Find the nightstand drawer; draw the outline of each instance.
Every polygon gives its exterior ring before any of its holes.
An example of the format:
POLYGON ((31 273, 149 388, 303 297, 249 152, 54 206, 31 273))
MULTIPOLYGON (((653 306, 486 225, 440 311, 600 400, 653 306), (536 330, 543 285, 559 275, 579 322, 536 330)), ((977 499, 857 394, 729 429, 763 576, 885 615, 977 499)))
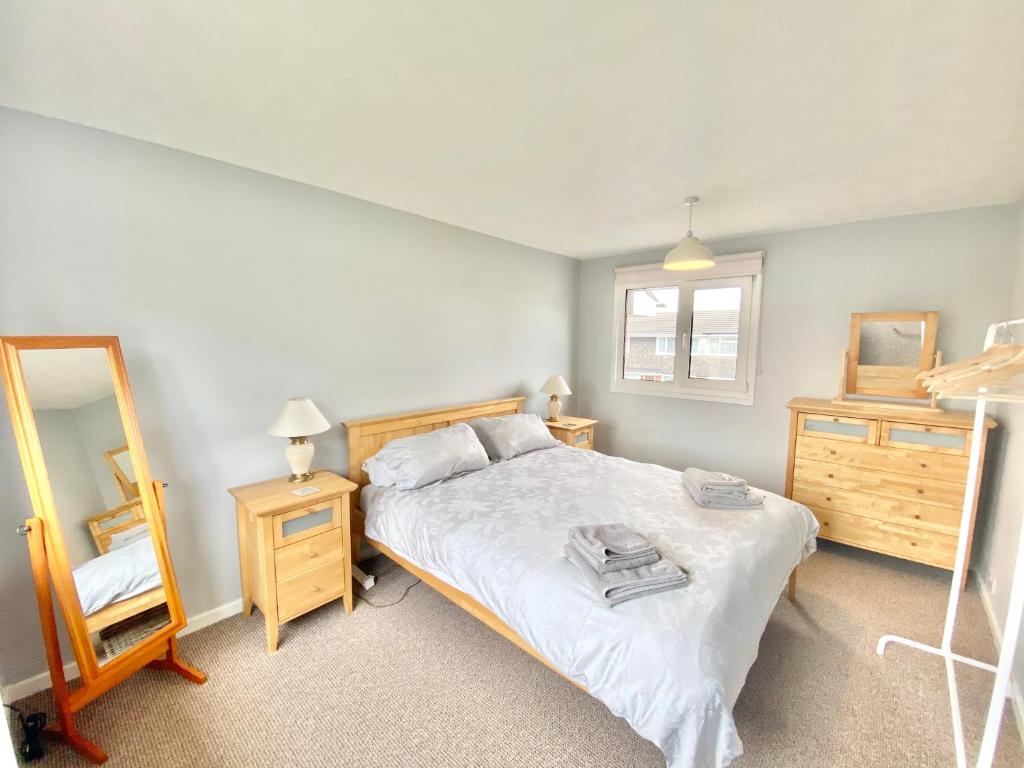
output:
POLYGON ((592 427, 571 435, 569 439, 569 443, 571 446, 583 449, 593 449, 593 429, 592 427))
POLYGON ((337 528, 297 542, 283 546, 275 551, 276 582, 283 582, 328 563, 343 558, 343 540, 342 529, 337 528))
POLYGON ((277 591, 279 621, 285 622, 293 618, 341 596, 345 590, 344 563, 340 559, 325 564, 278 584, 277 591))
POLYGON ((273 516, 274 546, 278 548, 313 537, 341 526, 341 500, 336 499, 273 516))

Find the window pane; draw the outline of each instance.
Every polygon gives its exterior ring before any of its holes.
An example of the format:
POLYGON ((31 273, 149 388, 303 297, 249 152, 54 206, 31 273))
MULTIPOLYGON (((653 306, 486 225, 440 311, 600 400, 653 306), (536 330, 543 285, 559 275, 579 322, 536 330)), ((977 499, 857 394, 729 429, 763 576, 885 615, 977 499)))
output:
POLYGON ((679 292, 677 287, 646 289, 630 289, 626 291, 626 298, 623 378, 627 380, 657 381, 670 382, 674 380, 675 340, 679 292))
POLYGON ((742 290, 739 286, 725 288, 695 289, 693 293, 693 314, 691 320, 691 351, 688 377, 692 379, 709 380, 735 380, 742 290))

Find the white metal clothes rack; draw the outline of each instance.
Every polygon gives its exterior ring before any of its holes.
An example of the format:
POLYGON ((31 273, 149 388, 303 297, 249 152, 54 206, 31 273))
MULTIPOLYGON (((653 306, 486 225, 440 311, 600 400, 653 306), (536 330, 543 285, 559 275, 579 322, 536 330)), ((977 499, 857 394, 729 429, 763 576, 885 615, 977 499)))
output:
MULTIPOLYGON (((1007 699, 1010 694, 1010 682, 1024 611, 1024 523, 1021 528, 1009 601, 1009 605, 998 662, 995 666, 953 652, 951 646, 961 592, 960 586, 968 565, 966 561, 973 502, 979 481, 981 440, 973 440, 971 447, 959 538, 941 645, 937 647, 894 635, 885 635, 879 639, 876 651, 881 656, 889 643, 897 643, 942 657, 946 668, 957 768, 968 768, 954 661, 995 673, 995 680, 977 761, 976 768, 991 768, 1007 699)), ((928 387, 942 398, 976 400, 974 434, 982 434, 987 401, 1024 403, 1024 388, 1014 388, 1009 380, 1020 370, 1020 365, 988 366, 982 362, 983 355, 975 360, 943 367, 944 374, 938 376, 928 387), (972 389, 968 386, 972 380, 985 383, 972 389), (957 379, 956 383, 948 384, 949 379, 957 379)), ((986 334, 984 352, 989 352, 1000 338, 1011 335, 1015 327, 1024 330, 1024 318, 990 325, 986 334)))

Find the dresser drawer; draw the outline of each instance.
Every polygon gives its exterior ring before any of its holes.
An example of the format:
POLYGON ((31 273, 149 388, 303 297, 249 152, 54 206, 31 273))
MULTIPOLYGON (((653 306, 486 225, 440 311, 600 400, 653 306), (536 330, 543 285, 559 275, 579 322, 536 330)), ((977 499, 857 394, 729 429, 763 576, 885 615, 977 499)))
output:
POLYGON ((957 543, 957 537, 920 529, 915 529, 892 523, 820 508, 811 507, 821 526, 819 537, 887 554, 948 569, 953 567, 957 543))
POLYGON ((313 537, 341 526, 341 500, 335 499, 273 516, 274 547, 278 548, 313 537))
POLYGON ((301 541, 286 545, 275 550, 275 559, 276 581, 282 582, 334 560, 340 560, 343 554, 343 537, 341 528, 336 528, 301 541))
POLYGON ((569 435, 568 444, 574 447, 590 450, 593 449, 593 428, 588 428, 577 433, 569 435))
POLYGON ((883 447, 804 436, 797 438, 795 456, 799 458, 860 468, 957 482, 965 482, 968 465, 968 457, 935 453, 927 455, 918 451, 892 447, 883 447))
POLYGON ((932 426, 892 421, 882 421, 880 445, 906 449, 915 451, 964 457, 965 467, 970 450, 971 430, 951 427, 932 426))
POLYGON ((279 621, 285 622, 342 595, 344 590, 345 580, 343 560, 338 559, 301 574, 285 581, 277 583, 277 592, 279 621))
POLYGON ((878 421, 873 419, 867 419, 833 416, 809 413, 799 413, 796 433, 800 436, 811 436, 829 440, 868 444, 873 445, 877 443, 878 431, 878 421))
POLYGON ((958 535, 960 522, 960 511, 951 507, 935 506, 806 483, 794 482, 792 492, 793 500, 810 507, 842 512, 904 525, 910 528, 919 528, 954 536, 958 535))
POLYGON ((892 474, 796 458, 794 464, 794 481, 798 481, 869 494, 961 509, 965 491, 965 484, 935 479, 926 479, 903 475, 892 474))

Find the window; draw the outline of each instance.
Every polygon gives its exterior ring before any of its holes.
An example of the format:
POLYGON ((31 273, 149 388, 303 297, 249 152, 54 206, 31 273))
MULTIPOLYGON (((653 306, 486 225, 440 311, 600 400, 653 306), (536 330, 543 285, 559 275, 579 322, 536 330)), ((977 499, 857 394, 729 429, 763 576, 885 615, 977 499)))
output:
POLYGON ((757 360, 757 337, 763 253, 721 257, 713 268, 692 273, 662 271, 660 264, 616 270, 615 302, 616 334, 612 391, 752 404, 757 360))

